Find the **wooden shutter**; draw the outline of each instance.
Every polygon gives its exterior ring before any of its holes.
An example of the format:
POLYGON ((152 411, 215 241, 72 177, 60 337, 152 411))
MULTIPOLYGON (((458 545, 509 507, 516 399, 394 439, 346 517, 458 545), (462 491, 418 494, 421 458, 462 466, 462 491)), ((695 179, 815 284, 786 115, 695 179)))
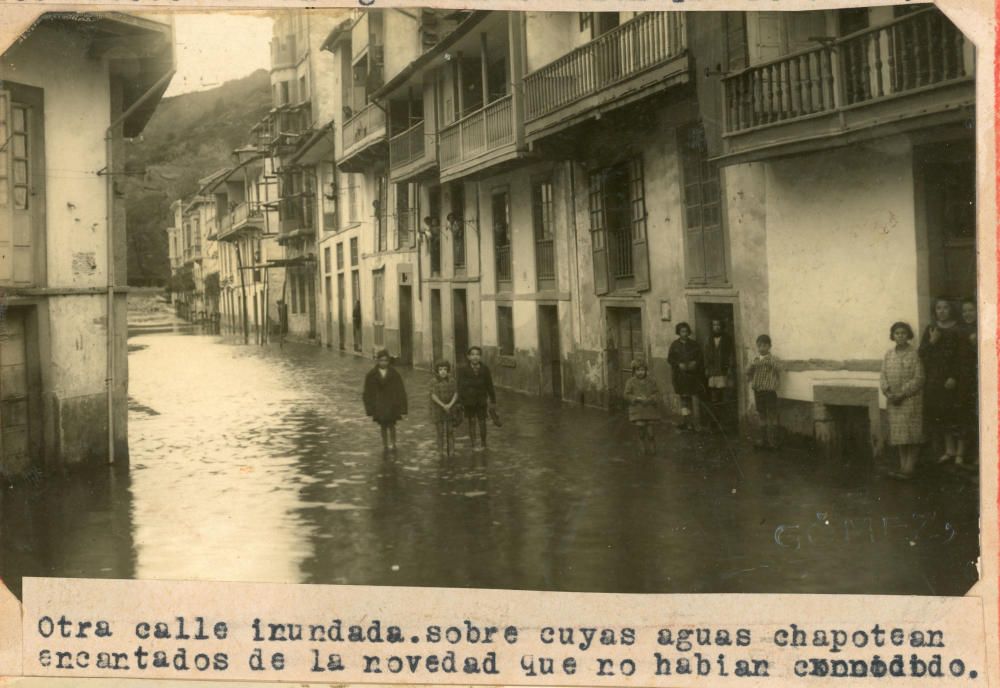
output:
POLYGON ((729 12, 724 14, 724 23, 726 38, 726 61, 727 71, 738 71, 744 69, 748 66, 748 50, 746 14, 742 12, 729 12))
POLYGON ((592 248, 595 292, 599 295, 607 294, 609 290, 609 277, 607 243, 606 220, 604 202, 604 172, 594 172, 590 174, 589 203, 590 225, 592 248))
POLYGON ((13 278, 13 196, 11 170, 11 150, 12 146, 10 105, 11 103, 10 92, 0 89, 0 282, 5 283, 11 282, 13 278))
POLYGON ((726 281, 726 245, 721 214, 720 174, 717 166, 702 159, 702 189, 703 203, 702 212, 705 270, 705 280, 709 283, 721 283, 726 281))
POLYGON ((629 194, 631 213, 632 260, 635 289, 641 291, 650 289, 650 278, 649 257, 647 233, 647 216, 644 195, 644 182, 643 159, 641 154, 629 161, 629 194))
POLYGON ((755 30, 756 39, 753 43, 755 50, 753 62, 762 62, 776 59, 785 53, 784 26, 783 12, 771 11, 748 13, 748 21, 755 30))

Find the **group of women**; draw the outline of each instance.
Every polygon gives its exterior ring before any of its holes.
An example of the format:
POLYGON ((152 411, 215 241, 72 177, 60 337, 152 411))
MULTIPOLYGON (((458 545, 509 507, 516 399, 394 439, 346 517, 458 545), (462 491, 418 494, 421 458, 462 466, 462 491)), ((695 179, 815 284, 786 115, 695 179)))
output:
POLYGON ((960 466, 975 468, 977 463, 969 457, 977 449, 978 429, 978 362, 976 301, 970 299, 962 302, 959 311, 949 299, 938 298, 934 307, 934 320, 923 333, 918 346, 913 346, 914 332, 907 322, 895 322, 890 329, 890 338, 895 344, 884 356, 880 385, 888 401, 889 441, 899 452, 900 468, 890 474, 895 478, 908 479, 914 475, 921 446, 929 441, 939 454, 938 463, 953 463, 960 466))

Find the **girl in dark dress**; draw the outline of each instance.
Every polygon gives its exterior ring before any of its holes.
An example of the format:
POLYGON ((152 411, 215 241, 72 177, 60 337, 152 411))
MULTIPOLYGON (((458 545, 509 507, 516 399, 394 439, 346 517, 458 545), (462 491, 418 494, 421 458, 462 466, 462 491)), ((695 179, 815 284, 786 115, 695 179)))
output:
POLYGON ((700 345, 691 338, 692 330, 686 322, 681 322, 674 328, 678 338, 670 346, 667 360, 671 367, 674 392, 680 396, 682 421, 678 428, 684 430, 696 430, 691 419, 693 412, 693 398, 703 392, 703 357, 700 345))
POLYGON ((407 397, 402 377, 390 364, 390 356, 386 350, 380 350, 376 355, 376 366, 368 372, 364 380, 363 399, 366 414, 380 426, 384 452, 396 452, 396 423, 407 414, 407 397))
POLYGON ((953 306, 947 299, 940 298, 935 301, 934 312, 935 321, 927 327, 923 334, 919 349, 925 372, 924 397, 924 415, 927 434, 943 451, 937 463, 945 463, 956 460, 959 455, 961 411, 959 404, 959 369, 961 352, 965 344, 964 331, 956 319, 953 306))
POLYGON ((979 419, 978 406, 978 346, 977 305, 975 299, 967 299, 962 302, 961 312, 964 341, 959 357, 958 376, 959 404, 962 410, 960 419, 961 433, 959 437, 956 464, 975 468, 977 463, 974 459, 966 464, 966 452, 975 457, 978 451, 978 423, 979 419))

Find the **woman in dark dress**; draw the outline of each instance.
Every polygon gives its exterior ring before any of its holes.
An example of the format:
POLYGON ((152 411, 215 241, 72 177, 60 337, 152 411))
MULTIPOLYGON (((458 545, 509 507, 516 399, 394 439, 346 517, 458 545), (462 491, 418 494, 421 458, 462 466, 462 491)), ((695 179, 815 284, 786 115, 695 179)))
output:
POLYGON ((960 429, 962 411, 959 405, 959 373, 961 352, 965 345, 964 329, 958 324, 951 301, 938 297, 934 307, 935 322, 931 323, 923 333, 919 349, 925 372, 924 399, 924 417, 927 434, 941 449, 942 453, 937 463, 945 463, 956 460, 959 455, 960 429))
POLYGON ((703 355, 700 345, 691 337, 692 331, 687 322, 680 322, 674 329, 678 337, 670 346, 667 360, 671 367, 674 392, 680 396, 682 421, 678 428, 685 430, 695 430, 691 419, 693 412, 693 398, 701 394, 704 388, 703 369, 703 355))
POLYGON ((407 397, 402 377, 390 364, 390 356, 386 350, 380 350, 376 355, 376 366, 368 372, 364 380, 363 399, 366 414, 380 426, 384 452, 396 452, 396 423, 407 414, 407 397))
POLYGON ((976 468, 977 462, 974 458, 967 463, 967 456, 975 457, 978 452, 979 399, 978 394, 978 346, 977 305, 975 299, 965 299, 961 305, 961 313, 964 342, 959 356, 958 377, 959 405, 961 409, 960 427, 962 432, 959 437, 956 464, 976 468))

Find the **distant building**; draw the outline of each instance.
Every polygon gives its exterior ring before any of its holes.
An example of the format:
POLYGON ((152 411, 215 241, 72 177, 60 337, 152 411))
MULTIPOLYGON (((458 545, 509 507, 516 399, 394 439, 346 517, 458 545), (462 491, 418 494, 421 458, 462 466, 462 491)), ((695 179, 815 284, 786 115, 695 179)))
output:
POLYGON ((0 57, 0 277, 4 314, 0 358, 0 472, 14 477, 30 469, 58 470, 79 463, 127 462, 126 231, 119 176, 124 162, 122 139, 140 134, 173 74, 173 25, 146 15, 139 17, 115 13, 45 14, 0 57))

